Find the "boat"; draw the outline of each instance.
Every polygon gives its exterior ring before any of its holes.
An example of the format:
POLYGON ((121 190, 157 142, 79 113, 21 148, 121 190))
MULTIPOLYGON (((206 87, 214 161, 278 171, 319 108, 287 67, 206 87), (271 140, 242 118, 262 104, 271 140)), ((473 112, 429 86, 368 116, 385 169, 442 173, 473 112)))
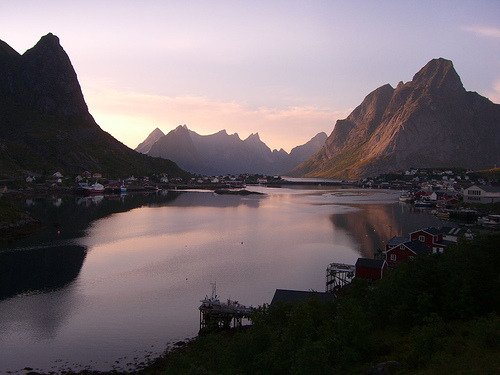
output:
POLYGON ((400 195, 399 200, 400 202, 407 203, 412 203, 414 200, 414 196, 408 193, 403 193, 405 194, 400 195))
POLYGON ((97 182, 91 185, 86 182, 84 183, 79 183, 78 187, 76 189, 77 192, 81 194, 100 194, 104 193, 105 187, 101 184, 97 182))
POLYGON ((440 218, 438 219, 446 220, 450 218, 450 212, 447 210, 436 210, 436 212, 434 213, 436 217, 440 218))
POLYGON ((436 202, 425 200, 417 200, 419 201, 415 201, 414 204, 415 207, 426 208, 430 208, 435 206, 436 204, 436 202))

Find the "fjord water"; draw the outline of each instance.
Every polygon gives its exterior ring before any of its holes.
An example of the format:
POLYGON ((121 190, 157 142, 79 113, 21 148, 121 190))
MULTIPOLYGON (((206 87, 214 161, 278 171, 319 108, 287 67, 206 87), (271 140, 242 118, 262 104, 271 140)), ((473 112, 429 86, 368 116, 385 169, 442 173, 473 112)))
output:
POLYGON ((0 373, 28 367, 45 371, 67 369, 80 370, 87 366, 98 370, 124 369, 161 353, 170 343, 196 335, 199 327, 199 300, 210 293, 210 283, 215 282, 221 299, 230 298, 254 306, 270 302, 276 288, 324 291, 325 269, 330 262, 354 263, 359 256, 368 257, 390 237, 427 225, 439 225, 439 221, 427 213, 414 211, 410 207, 397 202, 398 192, 376 190, 288 189, 252 188, 267 194, 246 196, 216 195, 210 192, 165 192, 143 195, 81 198, 70 196, 25 200, 26 208, 48 224, 40 231, 25 239, 3 246, 0 255, 0 373))

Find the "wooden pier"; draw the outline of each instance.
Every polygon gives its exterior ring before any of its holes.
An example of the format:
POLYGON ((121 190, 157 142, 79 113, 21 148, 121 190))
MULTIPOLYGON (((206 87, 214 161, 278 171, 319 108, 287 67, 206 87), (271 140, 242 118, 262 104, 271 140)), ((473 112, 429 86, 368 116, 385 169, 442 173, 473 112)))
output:
POLYGON ((253 307, 247 307, 229 299, 225 302, 219 301, 216 291, 216 284, 213 282, 211 297, 206 296, 199 308, 200 312, 200 333, 231 328, 242 327, 242 319, 250 319, 253 312, 253 307))
POLYGON ((339 289, 340 289, 351 282, 355 275, 355 266, 341 263, 332 263, 327 267, 326 274, 326 292, 331 292, 335 293, 339 289))

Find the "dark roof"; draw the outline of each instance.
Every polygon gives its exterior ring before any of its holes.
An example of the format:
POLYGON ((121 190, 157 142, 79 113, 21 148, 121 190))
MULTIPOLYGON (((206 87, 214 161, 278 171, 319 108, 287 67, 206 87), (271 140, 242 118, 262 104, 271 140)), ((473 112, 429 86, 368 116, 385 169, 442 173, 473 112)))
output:
POLYGON ((425 254, 429 252, 429 250, 425 245, 423 242, 417 240, 415 241, 409 241, 405 243, 404 244, 404 245, 416 254, 419 255, 425 254))
POLYGON ((455 242, 447 240, 444 240, 437 242, 434 244, 443 246, 447 247, 447 246, 456 244, 455 242))
POLYGON ((454 227, 441 227, 440 230, 443 235, 448 234, 450 234, 451 231, 457 229, 454 227))
POLYGON ((380 269, 383 267, 385 260, 380 259, 364 258, 358 258, 356 264, 356 268, 361 267, 367 268, 380 269))
MULTIPOLYGON (((430 234, 434 235, 441 234, 441 232, 438 228, 434 227, 426 227, 428 228, 420 229, 421 230, 430 234)), ((414 231, 417 232, 419 231, 414 231)))
POLYGON ((500 187, 498 186, 479 186, 479 188, 487 192, 494 193, 499 193, 500 191, 500 187))
POLYGON ((410 240, 408 237, 400 237, 394 236, 396 237, 392 237, 387 243, 387 245, 392 246, 396 246, 401 244, 402 243, 406 242, 410 240))
POLYGON ((333 300, 335 294, 324 292, 304 291, 292 290, 276 289, 272 300, 271 305, 278 303, 295 303, 307 301, 312 299, 316 299, 323 303, 333 300))
POLYGON ((445 235, 449 235, 458 237, 462 235, 467 232, 467 229, 462 228, 458 227, 443 227, 442 229, 441 227, 441 232, 445 235))

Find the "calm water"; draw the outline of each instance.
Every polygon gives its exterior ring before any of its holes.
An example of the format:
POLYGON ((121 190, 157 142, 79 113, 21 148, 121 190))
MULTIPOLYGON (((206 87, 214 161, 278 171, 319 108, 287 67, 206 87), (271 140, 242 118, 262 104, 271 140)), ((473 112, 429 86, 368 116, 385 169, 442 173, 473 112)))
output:
POLYGON ((94 369, 131 368, 126 364, 157 356, 170 343, 196 335, 199 327, 198 301, 210 292, 210 283, 216 281, 220 298, 233 298, 248 306, 269 303, 276 288, 324 291, 326 266, 331 262, 354 263, 359 256, 369 256, 391 236, 429 225, 439 225, 440 221, 425 213, 411 211, 409 207, 397 202, 398 192, 388 191, 315 190, 254 188, 268 194, 264 196, 219 196, 209 192, 183 192, 115 197, 77 198, 73 196, 26 200, 24 204, 33 214, 43 218, 47 225, 40 233, 0 248, 0 372, 22 369, 27 366, 44 370, 79 369, 89 366, 94 369))

